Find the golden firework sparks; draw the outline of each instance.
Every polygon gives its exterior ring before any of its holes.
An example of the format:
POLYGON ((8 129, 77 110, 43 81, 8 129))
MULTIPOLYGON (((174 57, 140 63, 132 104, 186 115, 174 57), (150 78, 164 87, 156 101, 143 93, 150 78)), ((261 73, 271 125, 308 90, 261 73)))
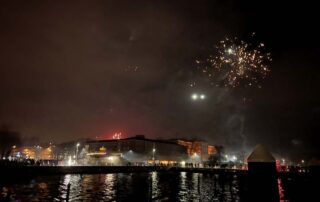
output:
POLYGON ((196 63, 200 65, 200 68, 204 74, 205 74, 211 79, 211 83, 215 83, 216 86, 234 87, 241 86, 249 87, 252 86, 260 87, 260 81, 266 77, 270 71, 268 65, 272 59, 271 58, 270 53, 265 53, 264 48, 265 46, 262 42, 255 46, 244 41, 240 41, 236 38, 231 39, 226 37, 224 40, 220 41, 216 47, 217 54, 215 56, 211 55, 204 61, 197 60, 196 63))

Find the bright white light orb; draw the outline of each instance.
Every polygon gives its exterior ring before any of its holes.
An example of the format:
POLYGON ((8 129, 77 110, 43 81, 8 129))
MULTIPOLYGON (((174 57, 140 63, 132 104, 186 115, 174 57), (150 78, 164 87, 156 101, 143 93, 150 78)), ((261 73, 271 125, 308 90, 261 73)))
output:
POLYGON ((234 155, 232 158, 233 161, 236 161, 237 159, 236 155, 235 157, 234 155))
POLYGON ((227 50, 228 54, 233 54, 233 50, 230 48, 227 50))
POLYGON ((202 100, 206 98, 207 97, 203 94, 201 94, 200 96, 200 100, 201 98, 202 100))
POLYGON ((191 98, 194 100, 197 100, 198 99, 198 95, 196 94, 192 94, 191 98))
POLYGON ((115 159, 111 156, 109 156, 108 159, 109 161, 113 161, 115 159))

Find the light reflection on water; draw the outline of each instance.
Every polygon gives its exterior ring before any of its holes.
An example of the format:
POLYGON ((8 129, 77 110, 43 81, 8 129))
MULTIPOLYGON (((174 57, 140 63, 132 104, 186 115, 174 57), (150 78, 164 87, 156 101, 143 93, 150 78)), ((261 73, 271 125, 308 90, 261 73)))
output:
MULTIPOLYGON (((179 172, 151 172, 149 173, 129 173, 80 175, 79 174, 46 176, 40 176, 33 179, 26 179, 2 185, 0 181, 0 201, 65 201, 67 197, 67 192, 68 184, 71 184, 69 197, 69 201, 164 201, 217 201, 215 202, 243 201, 242 196, 243 180, 236 176, 227 176, 215 174, 206 174, 179 172)), ((283 181, 279 180, 281 201, 286 202, 284 194, 285 190, 283 186, 283 181)))
POLYGON ((103 198, 103 200, 105 200, 109 201, 116 198, 115 183, 115 181, 116 179, 114 174, 106 174, 105 177, 105 189, 104 189, 106 194, 105 195, 103 198))
POLYGON ((152 186, 151 185, 152 190, 151 188, 152 193, 151 195, 153 199, 159 198, 160 196, 160 190, 158 184, 159 183, 158 174, 157 172, 152 172, 151 174, 152 186))
POLYGON ((143 173, 125 174, 121 173, 115 174, 104 174, 84 175, 74 174, 36 177, 35 179, 22 181, 11 185, 1 186, 2 190, 0 201, 12 201, 16 200, 27 201, 65 201, 67 197, 67 188, 69 183, 71 184, 69 197, 69 201, 132 201, 133 199, 136 201, 238 201, 237 192, 229 192, 230 189, 237 190, 238 182, 236 178, 228 179, 224 179, 219 181, 219 176, 215 175, 182 172, 178 173, 166 173, 152 172, 150 173, 143 173))

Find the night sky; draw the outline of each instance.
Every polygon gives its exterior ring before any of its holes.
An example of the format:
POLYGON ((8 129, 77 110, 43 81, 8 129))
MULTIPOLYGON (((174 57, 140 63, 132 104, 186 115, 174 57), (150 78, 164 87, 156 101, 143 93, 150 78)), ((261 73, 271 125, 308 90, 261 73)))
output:
POLYGON ((320 107, 319 30, 319 13, 316 6, 305 1, 298 3, 289 2, 280 4, 276 1, 258 1, 254 4, 243 1, 218 0, 196 1, 45 1, 21 1, 5 0, 0 2, 0 124, 9 125, 11 129, 19 132, 22 137, 38 137, 43 141, 61 142, 86 137, 94 138, 96 136, 111 137, 114 132, 121 132, 124 137, 144 133, 147 137, 172 138, 182 137, 203 139, 215 144, 221 144, 232 150, 244 147, 250 150, 256 143, 264 143, 276 153, 283 156, 299 157, 319 155, 320 107), (246 40, 252 32, 256 32, 256 40, 264 43, 273 60, 270 65, 271 73, 265 80, 261 81, 262 88, 245 88, 240 86, 235 88, 213 87, 204 82, 192 88, 189 83, 195 79, 200 79, 196 71, 196 60, 209 54, 214 46, 225 37, 236 37, 246 40), (207 97, 203 102, 195 102, 190 99, 190 95, 196 92, 206 93, 207 97))

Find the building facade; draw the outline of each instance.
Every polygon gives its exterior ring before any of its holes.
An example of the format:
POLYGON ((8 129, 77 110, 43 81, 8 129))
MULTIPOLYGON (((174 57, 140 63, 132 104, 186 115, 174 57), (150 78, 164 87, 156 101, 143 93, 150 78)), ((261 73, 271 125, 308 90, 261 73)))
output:
POLYGON ((177 142, 177 144, 181 145, 187 148, 187 153, 191 161, 198 161, 202 162, 210 160, 209 159, 210 155, 213 155, 217 153, 215 146, 211 145, 208 143, 204 141, 193 140, 183 139, 176 139, 178 140, 173 140, 177 142))
POLYGON ((158 140, 148 139, 143 136, 137 136, 129 138, 124 139, 104 140, 99 140, 87 141, 85 144, 85 148, 87 152, 86 156, 88 157, 85 163, 92 164, 112 164, 112 162, 119 164, 130 163, 148 163, 171 164, 178 163, 185 160, 187 157, 187 152, 186 147, 170 141, 162 140, 158 140))

